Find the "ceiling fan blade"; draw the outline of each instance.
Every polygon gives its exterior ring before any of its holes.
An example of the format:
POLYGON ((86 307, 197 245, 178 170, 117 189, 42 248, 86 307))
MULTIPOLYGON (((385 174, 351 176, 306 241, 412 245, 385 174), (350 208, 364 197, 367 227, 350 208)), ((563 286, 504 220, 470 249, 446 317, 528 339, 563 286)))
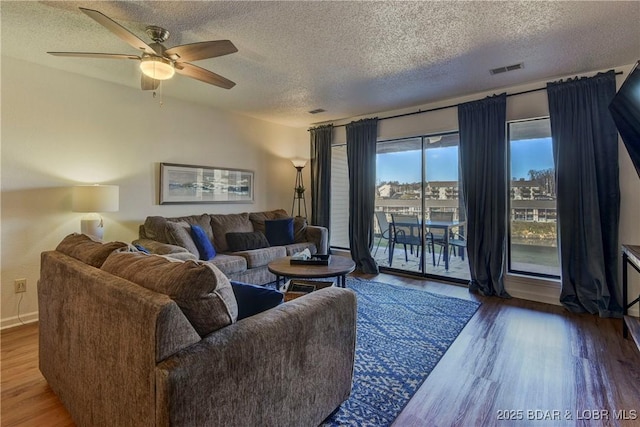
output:
POLYGON ((141 58, 135 55, 121 54, 98 53, 76 52, 46 52, 49 54, 56 56, 76 57, 85 58, 113 59, 127 59, 140 60, 141 58))
POLYGON ((159 87, 160 83, 160 80, 157 80, 147 76, 143 73, 141 75, 141 89, 144 90, 155 90, 159 87))
POLYGON ((179 63, 175 63, 175 71, 180 74, 199 80, 203 82, 227 89, 230 89, 235 86, 235 83, 215 73, 188 63, 181 62, 179 63))
POLYGON ((182 45, 176 46, 165 50, 165 55, 175 60, 186 61, 193 61, 211 58, 225 55, 237 52, 238 50, 230 40, 218 40, 216 41, 208 41, 182 45))
POLYGON ((158 53, 143 41, 130 31, 114 21, 110 18, 98 11, 80 7, 80 10, 99 23, 130 45, 136 49, 143 50, 145 53, 158 55, 158 53))

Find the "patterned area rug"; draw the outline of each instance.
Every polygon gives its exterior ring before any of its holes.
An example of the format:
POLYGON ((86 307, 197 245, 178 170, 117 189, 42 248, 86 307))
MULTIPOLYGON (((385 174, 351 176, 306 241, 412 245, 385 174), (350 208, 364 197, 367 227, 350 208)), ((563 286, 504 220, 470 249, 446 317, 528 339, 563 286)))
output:
POLYGON ((355 278, 347 278, 347 287, 356 292, 358 304, 357 335, 354 377, 351 396, 335 413, 324 422, 322 426, 388 426, 393 422, 479 307, 479 303, 435 294, 424 291, 355 278))

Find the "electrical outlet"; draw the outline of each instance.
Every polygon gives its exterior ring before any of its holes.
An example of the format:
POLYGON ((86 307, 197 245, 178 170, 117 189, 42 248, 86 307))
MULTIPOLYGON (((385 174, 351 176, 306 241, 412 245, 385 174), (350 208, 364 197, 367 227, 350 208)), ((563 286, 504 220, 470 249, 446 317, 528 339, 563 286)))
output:
POLYGON ((21 293, 26 292, 27 280, 25 279, 16 279, 14 282, 14 287, 15 293, 21 293))

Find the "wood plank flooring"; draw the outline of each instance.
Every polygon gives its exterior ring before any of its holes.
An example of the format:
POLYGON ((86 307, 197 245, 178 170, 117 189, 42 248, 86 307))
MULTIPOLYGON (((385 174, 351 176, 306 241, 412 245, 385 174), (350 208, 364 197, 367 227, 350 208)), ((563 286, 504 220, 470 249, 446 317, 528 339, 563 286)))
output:
MULTIPOLYGON (((379 281, 409 286, 456 297, 480 301, 481 307, 397 419, 393 426, 554 426, 640 426, 640 353, 631 340, 622 340, 621 320, 603 319, 589 315, 572 315, 560 307, 515 299, 503 300, 469 294, 466 288, 447 284, 384 274, 360 276, 379 281)), ((1 395, 0 426, 72 426, 73 422, 38 370, 38 326, 34 324, 1 331, 1 395)))

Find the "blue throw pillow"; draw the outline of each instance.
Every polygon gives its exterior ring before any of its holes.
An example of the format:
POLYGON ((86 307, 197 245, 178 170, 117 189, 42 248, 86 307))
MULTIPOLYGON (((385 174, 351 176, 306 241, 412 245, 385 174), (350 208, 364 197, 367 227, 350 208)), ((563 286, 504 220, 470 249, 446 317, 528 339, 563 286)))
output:
POLYGON ((134 247, 139 250, 138 251, 148 254, 151 252, 145 248, 141 245, 137 244, 134 245, 134 247))
POLYGON ((294 243, 294 239, 293 218, 283 218, 285 219, 267 220, 265 222, 265 232, 267 239, 271 246, 280 246, 294 243))
POLYGON ((266 287, 238 282, 234 281, 230 281, 237 302, 238 310, 238 320, 257 314, 277 306, 283 302, 284 298, 284 293, 266 287))
POLYGON ((204 230, 200 226, 196 225, 191 225, 191 232, 192 238, 198 250, 200 260, 208 261, 212 259, 216 256, 216 252, 211 242, 207 236, 204 230))

